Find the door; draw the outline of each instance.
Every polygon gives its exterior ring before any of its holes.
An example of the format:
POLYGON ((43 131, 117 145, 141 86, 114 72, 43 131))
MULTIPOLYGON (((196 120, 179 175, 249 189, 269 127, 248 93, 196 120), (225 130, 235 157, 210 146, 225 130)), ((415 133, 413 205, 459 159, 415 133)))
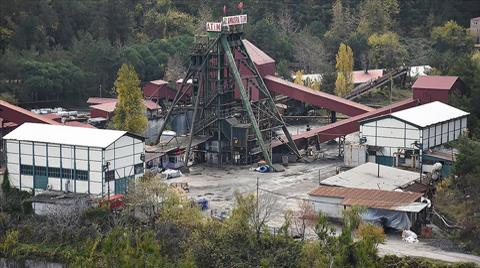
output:
POLYGON ((37 189, 47 189, 48 183, 48 178, 47 176, 39 175, 35 175, 34 178, 34 188, 37 189))
POLYGON ((130 177, 126 177, 119 179, 115 180, 115 194, 125 194, 127 191, 129 182, 135 177, 133 176, 128 176, 130 177))

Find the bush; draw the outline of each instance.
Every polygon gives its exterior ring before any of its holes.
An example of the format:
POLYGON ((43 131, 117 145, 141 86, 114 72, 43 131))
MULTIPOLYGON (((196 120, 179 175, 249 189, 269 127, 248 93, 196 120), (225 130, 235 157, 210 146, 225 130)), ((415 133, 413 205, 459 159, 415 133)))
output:
POLYGON ((4 194, 8 193, 11 189, 11 185, 10 185, 8 169, 5 169, 5 171, 3 175, 3 178, 1 186, 2 190, 4 193, 4 194))

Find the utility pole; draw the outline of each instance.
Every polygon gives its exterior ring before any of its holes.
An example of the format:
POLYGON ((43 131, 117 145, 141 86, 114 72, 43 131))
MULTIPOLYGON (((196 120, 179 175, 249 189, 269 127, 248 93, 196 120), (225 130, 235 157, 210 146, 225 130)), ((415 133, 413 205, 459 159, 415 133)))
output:
POLYGON ((393 84, 393 77, 390 77, 390 104, 392 104, 392 98, 393 84))
POLYGON ((259 195, 259 177, 257 177, 256 184, 256 202, 257 210, 258 212, 258 207, 259 203, 258 199, 259 195))
MULTIPOLYGON (((255 211, 256 225, 260 224, 259 223, 259 216, 260 218, 259 211, 259 177, 257 177, 256 184, 256 213, 255 211)), ((257 231, 257 239, 258 237, 258 229, 257 231)))

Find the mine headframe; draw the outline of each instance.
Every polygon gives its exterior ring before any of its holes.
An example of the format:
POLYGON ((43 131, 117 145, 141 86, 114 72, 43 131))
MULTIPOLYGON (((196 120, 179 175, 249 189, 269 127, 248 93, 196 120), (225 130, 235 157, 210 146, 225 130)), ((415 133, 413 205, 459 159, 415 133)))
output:
POLYGON ((272 154, 271 145, 274 139, 286 144, 297 157, 301 157, 298 150, 274 101, 244 44, 241 28, 242 21, 246 22, 246 14, 238 16, 224 17, 222 23, 207 23, 208 35, 203 38, 197 38, 191 53, 189 67, 180 87, 172 103, 168 110, 157 139, 157 145, 168 121, 174 110, 184 108, 179 106, 179 102, 189 91, 191 100, 192 117, 188 131, 189 135, 185 155, 185 165, 187 165, 191 152, 192 138, 197 135, 211 136, 218 143, 218 152, 222 155, 229 155, 230 162, 248 164, 262 158, 272 167, 272 154), (288 140, 284 141, 277 133, 281 129, 288 140))

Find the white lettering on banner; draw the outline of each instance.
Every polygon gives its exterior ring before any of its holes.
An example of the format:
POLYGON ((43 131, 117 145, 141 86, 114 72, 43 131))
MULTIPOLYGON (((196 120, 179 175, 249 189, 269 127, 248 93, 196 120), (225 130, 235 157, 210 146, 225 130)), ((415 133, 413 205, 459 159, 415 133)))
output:
POLYGON ((223 17, 223 24, 228 26, 235 25, 243 24, 247 23, 247 16, 246 14, 244 15, 240 15, 225 17, 223 17))
POLYGON ((208 22, 207 21, 206 26, 207 31, 212 32, 221 32, 222 28, 222 23, 220 22, 208 22))

